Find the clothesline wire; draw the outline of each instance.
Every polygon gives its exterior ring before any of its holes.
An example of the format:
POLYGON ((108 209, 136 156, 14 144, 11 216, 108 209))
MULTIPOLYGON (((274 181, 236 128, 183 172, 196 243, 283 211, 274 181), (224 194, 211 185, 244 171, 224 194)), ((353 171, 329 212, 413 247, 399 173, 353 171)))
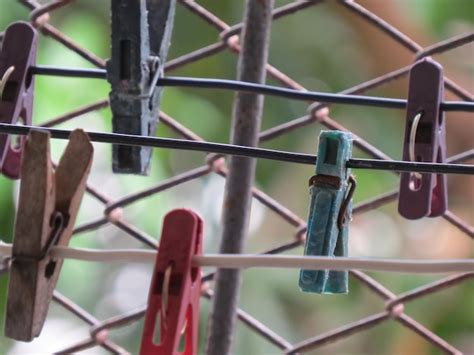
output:
MULTIPOLYGON (((209 153, 225 154, 273 160, 312 165, 316 163, 317 156, 315 155, 244 146, 211 142, 195 141, 188 140, 124 134, 112 133, 94 132, 86 131, 92 142, 107 143, 125 145, 155 147, 182 150, 197 151, 209 153)), ((352 158, 346 162, 346 168, 379 170, 405 172, 433 173, 454 174, 461 174, 474 175, 474 165, 418 162, 352 158)), ((57 129, 33 126, 24 126, 2 123, 0 123, 0 133, 5 133, 17 135, 27 135, 31 129, 35 129, 49 132, 52 138, 59 139, 68 139, 72 130, 57 129)))
MULTIPOLYGON (((185 77, 160 77, 157 82, 157 86, 202 88, 231 90, 255 93, 275 96, 298 100, 309 101, 318 101, 324 103, 345 104, 400 109, 406 108, 407 100, 401 99, 357 95, 337 94, 297 90, 255 83, 224 79, 185 77)), ((85 69, 65 68, 46 66, 35 66, 30 68, 31 75, 43 75, 98 79, 106 79, 106 71, 102 69, 85 69)), ((440 103, 440 109, 444 111, 461 111, 474 112, 474 102, 450 101, 440 103)))
MULTIPOLYGON (((221 254, 206 254, 193 256, 193 265, 202 267, 233 268, 299 268, 316 270, 321 269, 342 270, 359 269, 357 270, 409 273, 439 273, 462 272, 474 272, 474 259, 455 259, 431 261, 425 261, 405 259, 385 259, 342 257, 297 256, 287 255, 221 254)), ((50 253, 51 257, 70 259, 93 262, 118 262, 151 263, 155 262, 157 251, 140 249, 118 249, 106 250, 53 246, 50 253)), ((12 245, 0 241, 0 256, 11 257, 12 253, 12 245)))

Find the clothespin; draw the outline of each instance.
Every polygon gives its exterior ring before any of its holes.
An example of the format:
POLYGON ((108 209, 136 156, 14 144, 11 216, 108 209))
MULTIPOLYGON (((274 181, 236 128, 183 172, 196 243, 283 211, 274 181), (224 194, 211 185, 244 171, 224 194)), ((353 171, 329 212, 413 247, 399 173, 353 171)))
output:
MULTIPOLYGON (((356 185, 354 179, 350 174, 350 169, 346 168, 347 161, 351 158, 352 148, 352 137, 350 133, 337 131, 322 131, 319 138, 318 158, 316 165, 316 174, 310 180, 310 208, 307 226, 307 235, 304 254, 312 256, 348 256, 348 226, 351 218, 352 206, 351 200, 356 185)), ((299 286, 302 291, 318 293, 348 293, 348 271, 312 270, 300 270, 299 286)))
MULTIPOLYGON (((37 43, 37 34, 34 28, 29 24, 25 22, 15 22, 6 29, 0 55, 0 122, 4 123, 15 124, 21 121, 26 125, 32 125, 33 92, 34 90, 33 77, 28 74, 29 67, 35 64, 37 43)), ((0 170, 7 177, 18 180, 20 173, 21 155, 24 139, 19 137, 19 143, 15 147, 9 135, 4 134, 0 134, 0 170)))
MULTIPOLYGON (((439 109, 443 98, 444 84, 443 69, 441 65, 430 58, 424 58, 414 64, 410 71, 409 87, 405 134, 403 149, 403 160, 438 163, 445 163, 446 157, 446 146, 444 113, 439 109)), ((402 173, 400 181, 399 203, 398 208, 400 214, 409 219, 417 219, 427 216, 431 217, 442 216, 447 208, 447 180, 445 174, 415 173, 402 173)))
POLYGON ((21 166, 21 178, 19 201, 15 225, 11 266, 8 291, 5 332, 6 336, 23 341, 30 341, 41 332, 62 265, 62 259, 54 259, 48 254, 53 245, 67 246, 70 239, 85 187, 93 156, 93 148, 87 135, 80 129, 71 133, 67 147, 55 171, 53 173, 49 150, 49 133, 41 131, 31 131, 25 143, 21 166))
MULTIPOLYGON (((107 63, 107 79, 111 85, 110 102, 112 113, 113 132, 118 133, 148 136, 154 135, 158 118, 161 88, 156 86, 159 78, 162 74, 170 42, 174 17, 176 0, 111 0, 112 29, 111 43, 112 49, 111 58, 107 63)), ((149 147, 137 147, 118 145, 113 145, 113 171, 117 173, 127 173, 147 175, 152 151, 149 147)))
POLYGON ((202 241, 203 223, 199 216, 190 210, 182 209, 176 209, 167 214, 164 220, 162 233, 150 289, 140 352, 141 355, 162 354, 176 354, 195 355, 197 351, 199 308, 199 304, 201 288, 201 276, 200 267, 192 267, 192 257, 202 253, 202 241), (182 334, 185 338, 185 346, 183 351, 177 351, 182 334))

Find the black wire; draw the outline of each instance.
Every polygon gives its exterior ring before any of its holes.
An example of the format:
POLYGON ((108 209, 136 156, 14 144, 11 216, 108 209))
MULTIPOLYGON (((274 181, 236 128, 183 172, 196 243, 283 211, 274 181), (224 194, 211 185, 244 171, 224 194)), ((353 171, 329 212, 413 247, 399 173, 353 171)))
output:
POLYGON ((41 66, 38 65, 30 67, 30 74, 35 75, 55 76, 62 77, 80 78, 99 79, 106 79, 106 70, 102 69, 87 69, 65 68, 46 66, 41 66))
MULTIPOLYGON (((400 99, 366 96, 325 93, 296 90, 267 85, 231 80, 182 77, 163 77, 158 80, 158 86, 190 87, 195 88, 209 88, 230 90, 270 95, 305 101, 316 101, 324 103, 332 103, 358 105, 389 108, 402 109, 406 108, 407 100, 400 99)), ((106 71, 102 69, 75 69, 40 66, 35 66, 30 68, 30 73, 34 75, 44 75, 61 76, 83 78, 102 79, 106 79, 106 71)), ((474 112, 474 102, 468 102, 448 101, 441 103, 440 108, 445 111, 463 111, 474 112)))
MULTIPOLYGON (((243 146, 208 142, 154 137, 112 133, 91 132, 87 132, 91 140, 95 142, 118 144, 124 145, 156 147, 196 151, 211 153, 225 154, 297 163, 315 165, 317 157, 314 155, 290 152, 243 146)), ((436 173, 465 174, 474 175, 474 165, 412 162, 364 159, 349 159, 346 165, 348 168, 363 169, 372 169, 405 172, 436 173)), ((62 139, 68 139, 71 132, 70 130, 55 129, 40 127, 15 125, 0 123, 0 133, 6 133, 20 135, 27 135, 32 128, 49 132, 53 138, 62 139)))
POLYGON ((263 94, 305 101, 317 101, 322 103, 351 104, 363 106, 371 106, 378 107, 402 109, 406 107, 406 100, 400 99, 386 98, 365 96, 324 93, 304 91, 278 87, 262 84, 222 79, 190 78, 185 77, 164 77, 159 79, 158 84, 164 86, 186 87, 223 89, 263 94))

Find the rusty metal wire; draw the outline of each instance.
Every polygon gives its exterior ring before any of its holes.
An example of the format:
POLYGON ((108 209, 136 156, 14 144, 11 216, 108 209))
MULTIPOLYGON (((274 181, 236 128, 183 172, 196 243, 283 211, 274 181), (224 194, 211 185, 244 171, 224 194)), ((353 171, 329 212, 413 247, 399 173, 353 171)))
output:
MULTIPOLYGON (((293 344, 247 313, 239 309, 237 313, 238 319, 257 334, 288 354, 305 352, 348 337, 392 320, 417 334, 441 352, 459 355, 459 350, 422 325, 405 313, 404 304, 457 285, 473 278, 473 273, 451 276, 398 295, 393 293, 367 274, 353 270, 349 275, 383 301, 385 306, 370 315, 300 342, 293 344)), ((75 228, 74 234, 98 229, 106 225, 113 225, 131 237, 152 248, 157 248, 155 240, 126 220, 123 208, 153 195, 210 174, 216 174, 224 178, 228 176, 224 157, 210 153, 203 165, 167 179, 145 190, 119 198, 113 198, 104 194, 100 189, 88 184, 87 193, 104 206, 104 215, 75 228)), ((55 291, 54 302, 90 326, 90 336, 58 353, 69 353, 99 346, 113 353, 122 354, 128 352, 108 338, 108 331, 140 320, 145 315, 145 308, 135 310, 100 321, 72 301, 55 291)), ((164 67, 168 72, 227 50, 236 54, 240 53, 239 37, 243 24, 228 25, 207 9, 192 0, 178 0, 179 4, 201 19, 216 31, 217 42, 170 60, 164 67)), ((354 1, 346 0, 336 3, 353 15, 359 17, 419 58, 430 55, 443 53, 473 41, 474 37, 472 33, 452 38, 424 48, 387 22, 354 1)), ((44 5, 34 0, 17 0, 31 10, 30 21, 41 33, 55 40, 99 68, 104 68, 105 61, 79 45, 48 22, 50 17, 55 10, 69 4, 71 0, 52 1, 44 5)), ((308 114, 260 132, 259 137, 260 142, 271 140, 305 126, 318 123, 329 129, 349 130, 330 117, 330 106, 313 101, 308 106, 308 114)), ((294 233, 285 244, 261 252, 269 254, 284 252, 302 245, 305 238, 306 224, 304 220, 281 203, 257 188, 252 187, 252 196, 294 228, 294 233)), ((344 90, 343 94, 359 94, 401 78, 408 74, 410 67, 404 67, 344 90)), ((76 109, 44 123, 43 127, 52 127, 107 106, 108 100, 104 99, 76 109)), ((390 191, 360 203, 354 207, 354 214, 360 214, 380 207, 398 198, 398 191, 390 191)), ((318 5, 324 1, 298 1, 274 9, 273 14, 274 21, 318 5)), ((203 139, 165 113, 160 112, 160 122, 185 139, 199 141, 203 139)), ((273 66, 267 63, 266 68, 267 75, 288 88, 300 90, 304 87, 273 66)), ((372 158, 386 160, 391 158, 359 136, 354 135, 354 145, 372 158)), ((449 210, 442 218, 474 239, 474 228, 449 210)), ((449 78, 445 78, 446 89, 462 100, 473 101, 473 95, 449 78)), ((203 277, 202 297, 209 300, 214 296, 209 283, 215 275, 211 272, 203 277)), ((447 159, 453 163, 471 159, 474 153, 473 149, 447 159)), ((0 274, 8 271, 8 261, 0 267, 0 274)))

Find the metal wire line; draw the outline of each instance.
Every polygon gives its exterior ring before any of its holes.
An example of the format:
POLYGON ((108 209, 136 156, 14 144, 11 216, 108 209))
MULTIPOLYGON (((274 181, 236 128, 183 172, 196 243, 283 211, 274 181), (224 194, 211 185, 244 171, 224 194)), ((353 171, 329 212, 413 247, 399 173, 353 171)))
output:
MULTIPOLYGON (((222 89, 270 95, 292 99, 306 101, 319 101, 325 103, 344 104, 398 109, 405 109, 408 101, 404 99, 386 98, 369 96, 325 93, 319 92, 302 91, 248 82, 224 79, 215 79, 184 77, 160 77, 157 82, 157 86, 222 89)), ((82 78, 105 79, 106 75, 106 71, 101 69, 77 69, 41 66, 35 66, 30 68, 31 74, 82 78)), ((448 101, 440 103, 440 109, 446 111, 461 111, 474 112, 474 102, 466 102, 448 101)))
MULTIPOLYGON (((176 139, 113 133, 91 132, 86 132, 93 142, 117 144, 135 146, 141 146, 165 148, 194 151, 208 152, 265 159, 312 165, 316 163, 317 156, 309 154, 297 153, 267 149, 219 143, 195 141, 176 139)), ((474 165, 417 162, 352 158, 348 160, 346 164, 347 168, 362 169, 370 169, 394 171, 403 172, 401 171, 427 173, 445 173, 474 175, 474 165)), ((39 129, 49 132, 52 138, 68 140, 71 130, 57 129, 24 125, 24 126, 0 123, 0 132, 5 133, 21 135, 27 135, 30 130, 39 129)))
MULTIPOLYGON (((217 53, 227 48, 234 53, 239 53, 238 42, 233 38, 225 38, 227 30, 232 28, 208 10, 193 1, 185 0, 177 0, 181 4, 220 32, 221 42, 177 58, 165 64, 165 68, 174 69, 181 66, 217 53)), ((422 48, 394 28, 355 2, 340 2, 382 31, 404 45, 409 42, 408 48, 416 53, 421 53, 422 48)), ((33 20, 34 25, 43 33, 50 36, 95 65, 103 67, 104 61, 79 46, 45 21, 33 20)), ((282 129, 275 126, 271 135, 261 135, 261 140, 273 138, 310 123, 318 122, 332 129, 346 129, 327 116, 327 112, 320 110, 311 110, 311 115, 300 121, 291 122, 282 129)), ((418 334, 440 350, 449 353, 461 353, 431 331, 404 314, 396 318, 402 325, 418 334)), ((265 204, 296 227, 295 242, 287 243, 280 247, 272 248, 273 252, 281 252, 300 244, 304 235, 304 222, 299 221, 297 216, 289 218, 291 212, 275 201, 271 205, 265 204)), ((351 276, 382 298, 388 300, 397 297, 372 278, 365 274, 357 271, 351 271, 351 276)), ((300 90, 303 87, 270 65, 267 65, 268 74, 285 86, 300 90)), ((282 341, 273 342, 270 335, 272 331, 266 327, 259 329, 256 325, 257 321, 249 315, 251 323, 244 323, 259 334, 282 349, 296 349, 288 346, 289 342, 285 341, 283 346, 276 345, 282 341)), ((329 331, 319 335, 320 342, 305 342, 307 350, 326 343, 323 339, 338 340, 355 332, 342 333, 334 338, 329 331)), ((196 139, 196 135, 171 119, 161 121, 179 134, 183 134, 188 139, 196 139)), ((363 140, 354 140, 354 144, 372 156, 383 158, 388 157, 363 140)), ((447 78, 446 83, 446 88, 466 100, 472 100, 472 95, 447 78)), ((100 338, 91 335, 91 339, 77 344, 80 350, 102 344, 100 338)), ((104 203, 109 203, 110 199, 104 196, 90 185, 87 191, 104 203)), ((305 3, 317 4, 321 1, 296 1, 284 6, 296 10, 305 3)), ((466 225, 460 218, 449 212, 444 217, 455 226, 459 223, 466 225)), ((32 9, 41 7, 38 2, 31 0, 18 0, 32 9)), ((65 114, 59 122, 76 117, 81 113, 79 108, 75 113, 65 114)), ((463 44, 455 41, 454 45, 441 46, 439 53, 463 44)), ((388 80, 382 76, 374 81, 373 87, 386 83, 388 80)), ((392 77, 397 78, 407 73, 404 69, 392 77)), ((279 11, 286 16, 283 7, 274 10, 274 16, 279 11)), ((370 324, 370 317, 359 320, 364 324, 370 324)), ((222 168, 216 168, 215 172, 224 176, 222 168)), ((261 201, 267 201, 271 197, 264 194, 261 201)), ((433 292, 441 290, 443 286, 435 286, 433 292)), ((472 150, 461 154, 467 155, 472 154, 472 150)), ((363 325, 355 330, 361 330, 366 329, 363 325)), ((144 234, 139 231, 134 230, 137 235, 144 234)), ((377 204, 373 202, 372 207, 377 208, 377 204)), ((121 316, 117 316, 115 320, 120 321, 121 316)), ((104 330, 109 329, 105 323, 104 330)), ((121 352, 110 350, 116 354, 121 352)), ((111 221, 106 217, 106 223, 111 221)), ((88 112, 87 108, 82 113, 88 112)), ((469 229, 463 229, 467 233, 469 229)), ((42 6, 46 7, 52 3, 42 6)))

